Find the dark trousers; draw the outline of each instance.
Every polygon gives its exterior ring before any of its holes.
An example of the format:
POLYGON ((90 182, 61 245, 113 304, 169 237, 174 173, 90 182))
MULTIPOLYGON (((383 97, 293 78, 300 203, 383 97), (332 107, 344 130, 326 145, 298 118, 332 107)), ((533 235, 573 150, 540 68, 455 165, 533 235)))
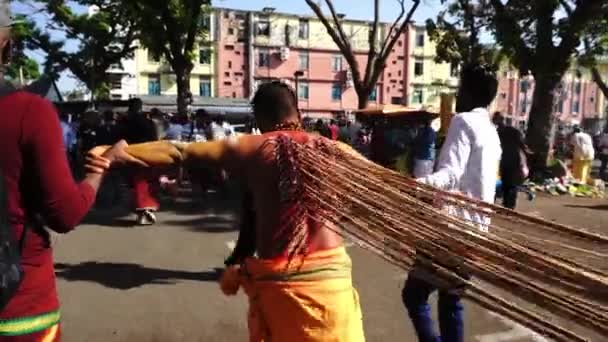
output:
POLYGON ((601 163, 599 171, 600 178, 605 180, 608 179, 608 175, 606 174, 606 170, 608 166, 608 154, 606 154, 600 156, 601 163))
POLYGON ((506 179, 502 181, 502 190, 503 202, 503 206, 510 209, 515 209, 517 201, 518 191, 519 184, 513 183, 506 179))
POLYGON ((445 291, 439 290, 438 308, 439 323, 441 336, 437 336, 434 328, 434 324, 431 314, 431 307, 428 303, 428 299, 431 293, 437 290, 433 285, 422 279, 412 276, 408 276, 402 292, 402 299, 418 336, 419 342, 464 342, 464 328, 463 305, 459 296, 445 291))

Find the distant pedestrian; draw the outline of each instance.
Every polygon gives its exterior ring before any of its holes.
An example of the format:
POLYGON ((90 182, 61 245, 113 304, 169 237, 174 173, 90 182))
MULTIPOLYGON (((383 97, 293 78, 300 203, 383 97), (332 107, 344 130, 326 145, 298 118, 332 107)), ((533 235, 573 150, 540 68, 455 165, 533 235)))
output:
POLYGON ((590 175, 592 163, 595 157, 595 153, 591 136, 580 129, 577 125, 574 129, 574 133, 570 140, 573 147, 573 158, 572 163, 573 173, 573 177, 584 184, 586 184, 590 175))
POLYGON ((605 179, 603 180, 608 180, 608 175, 606 174, 606 170, 608 166, 608 123, 605 127, 603 132, 600 137, 599 144, 600 158, 601 162, 600 171, 600 178, 605 179))
POLYGON ((425 121, 421 128, 418 131, 418 133, 414 141, 414 169, 413 174, 415 178, 420 178, 425 177, 432 173, 433 171, 435 159, 435 144, 437 137, 435 130, 431 126, 431 119, 425 121))
POLYGON ((502 149, 502 155, 500 163, 500 169, 501 185, 503 200, 503 206, 511 209, 515 209, 517 200, 518 190, 528 176, 527 156, 530 152, 524 141, 522 133, 514 127, 505 125, 504 118, 500 113, 495 113, 493 119, 497 129, 502 149))
POLYGON ((334 140, 338 140, 339 134, 339 128, 336 121, 335 120, 331 120, 330 123, 330 125, 328 126, 330 134, 330 139, 336 141, 334 140))
MULTIPOLYGON (((159 183, 158 179, 160 175, 153 171, 142 169, 132 169, 131 182, 133 189, 135 211, 137 215, 136 222, 139 225, 153 225, 156 221, 156 217, 154 213, 158 210, 160 205, 156 196, 159 189, 159 183)), ((141 112, 142 107, 142 103, 140 99, 132 99, 129 105, 129 110, 123 131, 123 136, 129 144, 146 142, 158 140, 158 134, 156 125, 150 118, 141 112)))

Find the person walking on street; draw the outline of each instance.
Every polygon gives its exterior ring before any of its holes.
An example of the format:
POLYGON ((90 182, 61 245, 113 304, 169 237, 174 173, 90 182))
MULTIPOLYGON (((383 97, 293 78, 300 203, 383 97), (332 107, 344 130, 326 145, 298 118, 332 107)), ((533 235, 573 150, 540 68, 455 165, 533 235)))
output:
MULTIPOLYGON (((153 225, 156 221, 156 217, 154 213, 158 210, 160 205, 156 196, 160 186, 159 181, 160 174, 147 170, 133 169, 131 173, 131 184, 133 189, 135 213, 136 213, 136 224, 141 225, 153 225)), ((142 107, 142 103, 140 99, 130 99, 129 109, 122 137, 130 144, 147 142, 158 140, 156 124, 141 112, 142 107)))
POLYGON ((595 158, 595 153, 591 136, 580 129, 577 125, 574 129, 574 133, 571 138, 571 143, 573 147, 573 159, 572 161, 573 177, 582 183, 586 184, 591 172, 592 163, 595 158))
MULTIPOLYGON (((102 156, 89 156, 87 171, 82 182, 76 184, 72 177, 66 156, 59 117, 50 102, 36 95, 15 89, 5 81, 0 69, 0 148, 0 180, 4 185, 6 219, 15 239, 20 242, 20 262, 24 277, 16 290, 4 306, 0 307, 0 340, 4 342, 60 342, 60 307, 56 288, 53 253, 49 231, 68 233, 80 222, 92 206, 97 192, 105 172, 112 162, 121 161, 126 143, 122 142, 109 149, 102 156)), ((11 42, 10 36, 11 22, 8 0, 0 0, 0 65, 7 65, 11 42)))
MULTIPOLYGON (((446 190, 458 192, 470 197, 490 203, 494 202, 496 179, 501 152, 500 141, 487 109, 496 95, 498 83, 493 72, 482 66, 468 66, 463 69, 458 96, 457 115, 453 117, 439 157, 436 173, 417 179, 421 182, 446 190)), ((463 306, 458 292, 439 284, 431 271, 418 263, 408 276, 402 292, 402 298, 420 342, 464 342, 464 329, 463 306), (436 334, 428 300, 431 293, 439 288, 438 308, 439 314, 440 337, 436 334)), ((459 208, 449 208, 451 213, 475 224, 483 232, 488 230, 489 218, 477 213, 471 213, 459 208)))
POLYGON ((515 209, 517 201, 518 190, 528 176, 527 156, 531 153, 525 144, 523 136, 520 131, 511 126, 507 126, 504 121, 504 117, 499 113, 495 113, 493 120, 496 126, 502 149, 502 155, 500 163, 500 173, 502 188, 503 206, 511 209, 515 209))
POLYGON ((603 132, 600 137, 599 144, 600 156, 601 164, 599 172, 601 178, 608 181, 608 176, 606 172, 608 165, 608 123, 606 125, 603 132))
POLYGON ((431 126, 431 121, 427 120, 419 130, 414 142, 414 170, 413 174, 415 178, 421 178, 427 176, 433 172, 435 157, 435 144, 437 137, 435 130, 431 126))

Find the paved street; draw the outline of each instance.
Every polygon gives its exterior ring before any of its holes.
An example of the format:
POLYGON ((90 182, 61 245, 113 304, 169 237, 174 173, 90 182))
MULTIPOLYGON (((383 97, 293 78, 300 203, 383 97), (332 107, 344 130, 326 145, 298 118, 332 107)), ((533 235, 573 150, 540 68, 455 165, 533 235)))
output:
MULTIPOLYGON (((184 200, 167 208, 159 216, 159 224, 152 227, 130 227, 132 217, 112 210, 97 210, 73 233, 55 238, 57 273, 63 313, 64 335, 65 342, 150 341, 246 341, 246 299, 242 294, 232 298, 223 297, 216 283, 218 272, 236 237, 234 212, 227 201, 217 201, 214 206, 203 209, 184 200)), ((400 291, 405 277, 402 272, 367 252, 353 246, 348 248, 354 260, 354 279, 361 296, 367 341, 415 341, 412 327, 401 304, 400 291)), ((563 198, 540 198, 531 205, 522 201, 522 210, 539 213, 551 219, 598 229, 608 218, 606 201, 563 198)), ((516 326, 473 305, 468 305, 466 323, 467 341, 494 342, 540 342, 545 340, 523 328, 516 326)))

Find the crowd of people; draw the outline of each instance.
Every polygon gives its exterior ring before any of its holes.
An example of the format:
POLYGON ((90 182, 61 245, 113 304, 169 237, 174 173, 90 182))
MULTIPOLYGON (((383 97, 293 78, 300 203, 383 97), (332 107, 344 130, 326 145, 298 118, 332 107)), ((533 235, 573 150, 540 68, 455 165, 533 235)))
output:
MULTIPOLYGON (((238 135, 235 128, 220 115, 211 115, 205 110, 198 110, 192 115, 183 115, 164 113, 155 108, 147 112, 142 111, 142 105, 140 99, 132 99, 129 103, 129 110, 125 113, 116 113, 110 110, 102 112, 90 111, 77 115, 65 113, 60 114, 60 124, 65 148, 72 171, 77 179, 83 176, 86 153, 95 146, 104 145, 112 145, 123 139, 130 144, 162 140, 195 142, 224 139, 238 135)), ((156 219, 154 212, 159 209, 158 192, 162 187, 175 196, 177 188, 186 175, 182 172, 166 175, 144 171, 123 170, 122 172, 114 172, 105 179, 102 188, 103 195, 98 198, 99 205, 118 203, 124 194, 125 183, 132 189, 134 210, 137 214, 136 223, 140 225, 149 225, 155 223, 156 219)), ((222 185, 222 176, 199 170, 196 179, 197 189, 205 193, 208 187, 222 185)), ((255 126, 249 121, 242 130, 246 133, 255 133, 255 126)))

